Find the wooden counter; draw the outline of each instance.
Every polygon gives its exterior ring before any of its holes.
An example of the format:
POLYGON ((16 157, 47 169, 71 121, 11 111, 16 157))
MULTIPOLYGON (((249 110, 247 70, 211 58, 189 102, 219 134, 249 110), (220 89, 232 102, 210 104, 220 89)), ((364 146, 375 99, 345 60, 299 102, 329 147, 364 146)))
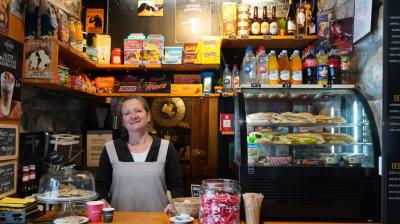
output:
MULTIPOLYGON (((115 212, 114 217, 113 224, 169 224, 169 216, 162 212, 115 212)), ((282 221, 278 222, 274 221, 268 221, 263 224, 338 224, 338 222, 286 222, 282 221)), ((57 214, 52 211, 47 213, 35 221, 34 223, 50 223, 54 219, 53 217, 57 214)), ((372 224, 370 223, 350 223, 340 222, 340 224, 372 224)), ((198 224, 198 220, 194 220, 196 221, 192 224, 198 224)), ((98 223, 103 223, 102 221, 98 223)))

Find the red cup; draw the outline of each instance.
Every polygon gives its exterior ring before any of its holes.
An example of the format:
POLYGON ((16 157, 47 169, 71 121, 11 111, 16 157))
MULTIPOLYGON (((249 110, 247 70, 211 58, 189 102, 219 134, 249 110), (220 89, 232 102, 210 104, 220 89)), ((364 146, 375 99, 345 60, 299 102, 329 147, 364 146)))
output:
POLYGON ((88 217, 90 222, 101 222, 102 218, 102 209, 104 204, 103 201, 90 201, 86 203, 87 207, 87 211, 88 217))

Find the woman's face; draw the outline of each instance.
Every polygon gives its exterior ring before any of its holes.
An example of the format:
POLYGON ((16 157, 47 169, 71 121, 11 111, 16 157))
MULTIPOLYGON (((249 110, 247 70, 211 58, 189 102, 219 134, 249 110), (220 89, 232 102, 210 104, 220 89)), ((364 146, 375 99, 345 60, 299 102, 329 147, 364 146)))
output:
POLYGON ((136 99, 130 99, 123 103, 121 111, 122 113, 123 126, 129 131, 135 131, 146 130, 148 129, 148 125, 150 121, 150 113, 147 112, 143 106, 141 102, 136 99))

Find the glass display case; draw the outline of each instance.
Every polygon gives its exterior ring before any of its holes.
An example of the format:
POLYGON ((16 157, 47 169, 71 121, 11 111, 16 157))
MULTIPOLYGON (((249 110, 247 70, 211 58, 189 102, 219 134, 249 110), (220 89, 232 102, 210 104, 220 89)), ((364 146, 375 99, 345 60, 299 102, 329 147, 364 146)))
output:
POLYGON ((373 116, 366 100, 352 85, 344 86, 325 87, 316 85, 300 85, 286 88, 279 86, 264 88, 244 88, 235 98, 235 162, 237 166, 242 192, 258 192, 263 193, 265 198, 261 214, 264 218, 329 219, 379 220, 380 216, 380 179, 378 173, 378 159, 380 155, 380 148, 377 129, 373 116))

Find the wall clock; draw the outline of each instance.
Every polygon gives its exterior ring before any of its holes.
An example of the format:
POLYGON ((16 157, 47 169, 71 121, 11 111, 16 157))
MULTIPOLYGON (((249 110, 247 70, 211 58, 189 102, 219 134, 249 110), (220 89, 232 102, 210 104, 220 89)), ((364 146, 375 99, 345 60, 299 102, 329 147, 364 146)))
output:
POLYGON ((164 127, 173 127, 177 125, 185 116, 185 105, 182 99, 180 98, 157 98, 152 102, 151 111, 155 123, 160 125, 164 127))

